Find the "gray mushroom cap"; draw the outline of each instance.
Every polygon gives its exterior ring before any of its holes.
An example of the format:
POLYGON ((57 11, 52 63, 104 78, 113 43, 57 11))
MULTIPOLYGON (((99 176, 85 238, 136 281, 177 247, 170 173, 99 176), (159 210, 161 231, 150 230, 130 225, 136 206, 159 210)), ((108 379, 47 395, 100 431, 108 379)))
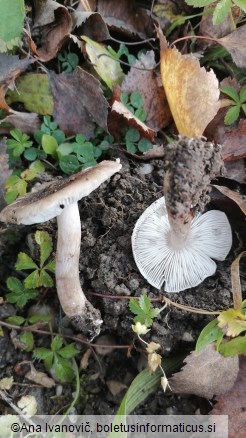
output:
POLYGON ((19 198, 11 204, 4 208, 0 213, 0 221, 8 223, 14 223, 28 225, 45 222, 61 214, 65 207, 78 201, 89 194, 115 173, 119 171, 122 167, 118 159, 115 161, 103 161, 96 166, 84 170, 65 179, 55 181, 48 184, 41 185, 37 191, 28 194, 23 197, 19 198))
POLYGON ((139 270, 145 279, 153 286, 160 289, 164 283, 164 290, 168 292, 178 292, 196 286, 202 282, 205 278, 214 274, 216 270, 216 263, 211 259, 220 260, 224 260, 230 250, 232 243, 232 234, 229 222, 225 214, 220 211, 214 210, 195 216, 191 223, 190 231, 185 242, 176 240, 169 223, 164 196, 149 206, 140 217, 135 225, 132 237, 132 247, 134 258, 139 270))

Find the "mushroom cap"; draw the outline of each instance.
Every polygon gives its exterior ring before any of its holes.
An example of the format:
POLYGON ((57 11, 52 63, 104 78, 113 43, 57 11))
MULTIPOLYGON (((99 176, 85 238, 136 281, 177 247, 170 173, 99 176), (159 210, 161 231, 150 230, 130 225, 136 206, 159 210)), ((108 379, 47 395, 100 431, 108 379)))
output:
POLYGON ((191 222, 191 226, 186 242, 176 242, 169 223, 164 196, 149 206, 140 217, 136 223, 132 236, 132 246, 134 258, 139 270, 143 276, 150 284, 159 290, 165 282, 164 290, 168 292, 178 292, 196 286, 202 282, 205 278, 214 274, 216 270, 216 263, 211 259, 224 260, 230 250, 232 243, 232 234, 229 222, 225 214, 221 211, 213 210, 207 212, 203 214, 198 214, 191 222))
POLYGON ((57 180, 48 184, 42 184, 36 192, 29 193, 23 197, 19 198, 11 204, 5 207, 0 213, 0 221, 8 223, 14 223, 28 225, 45 222, 61 214, 65 207, 78 201, 82 198, 88 195, 110 177, 121 169, 121 165, 119 159, 115 161, 103 161, 94 167, 88 168, 65 179, 57 180))

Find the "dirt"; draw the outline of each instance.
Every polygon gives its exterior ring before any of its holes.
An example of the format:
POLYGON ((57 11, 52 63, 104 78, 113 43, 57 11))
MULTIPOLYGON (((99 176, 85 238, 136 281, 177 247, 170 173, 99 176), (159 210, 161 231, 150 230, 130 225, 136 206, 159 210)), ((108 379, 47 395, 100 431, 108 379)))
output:
MULTIPOLYGON (((131 236, 135 222, 146 208, 162 195, 163 179, 163 164, 161 160, 146 164, 129 160, 124 155, 120 158, 123 166, 121 171, 80 203, 80 209, 82 225, 82 238, 80 264, 81 283, 84 291, 95 307, 100 309, 104 321, 100 336, 105 335, 113 345, 135 345, 138 349, 115 349, 103 356, 94 352, 90 356, 88 367, 81 375, 81 393, 76 411, 81 414, 104 414, 116 412, 125 391, 137 373, 146 365, 142 347, 135 339, 131 328, 133 316, 128 309, 128 298, 146 293, 151 299, 162 295, 164 290, 158 291, 148 284, 138 271, 133 258, 131 247, 131 236), (124 385, 117 395, 113 395, 107 387, 112 379, 124 385), (115 298, 103 298, 104 294, 115 298)), ((201 330, 211 317, 183 311, 173 307, 167 307, 156 319, 150 331, 144 338, 160 343, 163 357, 173 357, 192 349, 201 330)), ((197 287, 177 294, 165 294, 173 301, 188 306, 211 310, 223 309, 231 305, 230 265, 235 255, 232 250, 226 260, 217 264, 218 268, 215 275, 208 278, 197 287)), ((150 397, 144 405, 138 408, 137 413, 159 414, 163 413, 186 414, 208 411, 210 405, 207 401, 194 397, 167 395, 160 389, 154 396, 150 397)), ((0 338, 0 346, 2 354, 0 365, 0 378, 13 374, 15 381, 22 382, 26 369, 20 371, 21 365, 16 372, 17 365, 24 360, 32 360, 31 354, 15 349, 10 341, 10 332, 4 328, 5 337, 0 338)), ((4 248, 5 253, 0 249, 5 260, 1 269, 2 278, 12 275, 10 268, 14 263, 19 250, 28 251, 25 238, 27 234, 43 227, 35 226, 18 228, 14 226, 14 230, 22 233, 22 239, 8 250, 4 248)), ((42 413, 53 413, 71 402, 72 385, 64 385, 62 395, 55 395, 55 390, 42 389, 42 413)), ((54 291, 49 290, 46 295, 46 302, 53 307, 56 317, 55 330, 62 326, 66 334, 74 334, 73 328, 58 318, 58 302, 54 291)), ((1 307, 1 319, 16 311, 10 304, 1 307)), ((56 222, 52 221, 44 226, 56 239, 56 222)), ((47 336, 43 338, 39 336, 39 346, 47 343, 47 336)), ((26 388, 20 388, 21 393, 30 391, 30 385, 26 388)), ((35 362, 36 367, 43 371, 42 365, 35 362)), ((20 396, 15 388, 14 400, 20 396)), ((6 407, 2 402, 0 411, 5 411, 6 407)), ((214 200, 212 208, 219 208, 214 200)), ((234 245, 239 245, 236 237, 234 245)), ((3 285, 3 292, 7 291, 3 285)), ((206 207, 211 208, 212 203, 206 207)))

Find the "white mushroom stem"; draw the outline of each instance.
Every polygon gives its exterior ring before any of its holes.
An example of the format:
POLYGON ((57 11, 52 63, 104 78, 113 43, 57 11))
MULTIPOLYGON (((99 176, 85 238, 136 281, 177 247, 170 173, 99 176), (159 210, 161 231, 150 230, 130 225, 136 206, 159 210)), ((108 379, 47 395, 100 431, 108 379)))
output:
POLYGON ((95 309, 92 305, 86 298, 81 287, 79 273, 79 263, 81 239, 81 225, 79 211, 77 202, 65 207, 63 212, 57 217, 58 229, 56 260, 56 279, 57 291, 61 306, 64 312, 71 320, 74 325, 80 330, 94 336, 98 334, 100 330, 100 326, 102 322, 99 310, 95 309))
POLYGON ((168 218, 171 230, 170 231, 170 242, 173 246, 175 248, 181 248, 184 246, 187 239, 190 231, 192 218, 191 213, 190 215, 186 215, 186 217, 182 216, 183 217, 173 217, 169 212, 167 207, 168 218))
POLYGON ((65 207, 63 212, 57 217, 58 229, 58 233, 56 259, 56 280, 57 290, 60 302, 65 314, 69 317, 83 313, 86 299, 80 285, 79 270, 79 262, 81 239, 81 225, 79 211, 77 202, 65 207))

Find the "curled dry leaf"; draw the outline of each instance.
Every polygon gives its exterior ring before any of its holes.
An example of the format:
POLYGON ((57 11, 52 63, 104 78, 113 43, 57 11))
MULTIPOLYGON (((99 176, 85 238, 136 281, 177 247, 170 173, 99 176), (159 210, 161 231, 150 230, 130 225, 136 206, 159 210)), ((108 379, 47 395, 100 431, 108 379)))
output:
POLYGON ((51 388, 55 386, 56 385, 55 381, 51 378, 45 373, 43 372, 37 371, 33 365, 31 365, 31 369, 30 371, 26 373, 25 378, 42 386, 47 388, 51 388))
POLYGON ((119 123, 123 120, 126 125, 132 126, 140 132, 141 136, 147 138, 152 141, 156 134, 154 130, 148 127, 145 123, 141 122, 138 118, 134 116, 128 108, 121 102, 115 100, 111 108, 111 119, 110 124, 111 128, 109 128, 111 133, 117 137, 117 133, 121 127, 119 123))
POLYGON ((159 72, 154 70, 156 64, 153 50, 141 55, 141 59, 137 61, 126 76, 121 87, 122 92, 133 93, 131 92, 137 91, 140 93, 143 99, 143 108, 146 110, 147 114, 146 124, 151 128, 157 131, 168 126, 170 123, 172 118, 165 94, 161 81, 159 72), (140 68, 138 70, 134 67, 140 68))
POLYGON ((210 413, 210 415, 229 415, 229 437, 234 438, 234 437, 241 438, 245 438, 246 422, 245 399, 246 375, 246 356, 241 356, 240 359, 239 372, 235 383, 232 388, 222 395, 216 397, 216 403, 213 409, 210 413))
POLYGON ((213 119, 220 107, 219 100, 219 86, 217 78, 212 70, 207 72, 204 67, 201 68, 198 60, 192 55, 183 55, 175 48, 169 48, 165 38, 159 29, 157 31, 160 40, 161 54, 161 72, 162 80, 169 106, 177 128, 179 133, 191 137, 201 136, 209 122, 213 119))
POLYGON ((73 28, 77 35, 84 35, 96 41, 103 41, 107 39, 110 39, 110 35, 107 26, 102 17, 99 13, 95 12, 82 12, 74 11, 72 14, 73 24, 73 28))
POLYGON ((223 194, 228 197, 232 200, 238 205, 245 215, 246 215, 246 197, 237 192, 234 191, 224 186, 212 185, 214 187, 218 190, 223 194))
POLYGON ((246 52, 245 48, 246 34, 246 24, 242 25, 244 26, 239 27, 234 31, 228 35, 224 36, 224 37, 217 40, 230 54, 231 55, 233 60, 237 66, 241 68, 246 67, 246 52))
POLYGON ((193 351, 185 360, 186 363, 181 371, 172 376, 169 381, 173 393, 181 393, 192 394, 207 398, 211 398, 215 395, 220 395, 231 389, 235 382, 237 377, 239 367, 238 362, 238 357, 226 358, 216 351, 213 344, 210 344, 198 352, 193 351))
POLYGON ((63 73, 58 75, 50 71, 49 73, 51 89, 54 100, 54 117, 60 128, 68 135, 74 135, 81 132, 88 138, 93 137, 95 130, 96 124, 107 132, 107 113, 108 105, 100 86, 100 82, 94 77, 79 67, 78 67, 70 74, 63 73))
POLYGON ((41 27, 42 36, 41 39, 41 48, 37 49, 36 45, 30 36, 29 47, 41 61, 46 62, 54 58, 64 43, 68 38, 72 29, 72 20, 71 16, 66 8, 51 0, 43 1, 38 0, 35 4, 35 12, 36 16, 35 18, 34 27, 41 27))

